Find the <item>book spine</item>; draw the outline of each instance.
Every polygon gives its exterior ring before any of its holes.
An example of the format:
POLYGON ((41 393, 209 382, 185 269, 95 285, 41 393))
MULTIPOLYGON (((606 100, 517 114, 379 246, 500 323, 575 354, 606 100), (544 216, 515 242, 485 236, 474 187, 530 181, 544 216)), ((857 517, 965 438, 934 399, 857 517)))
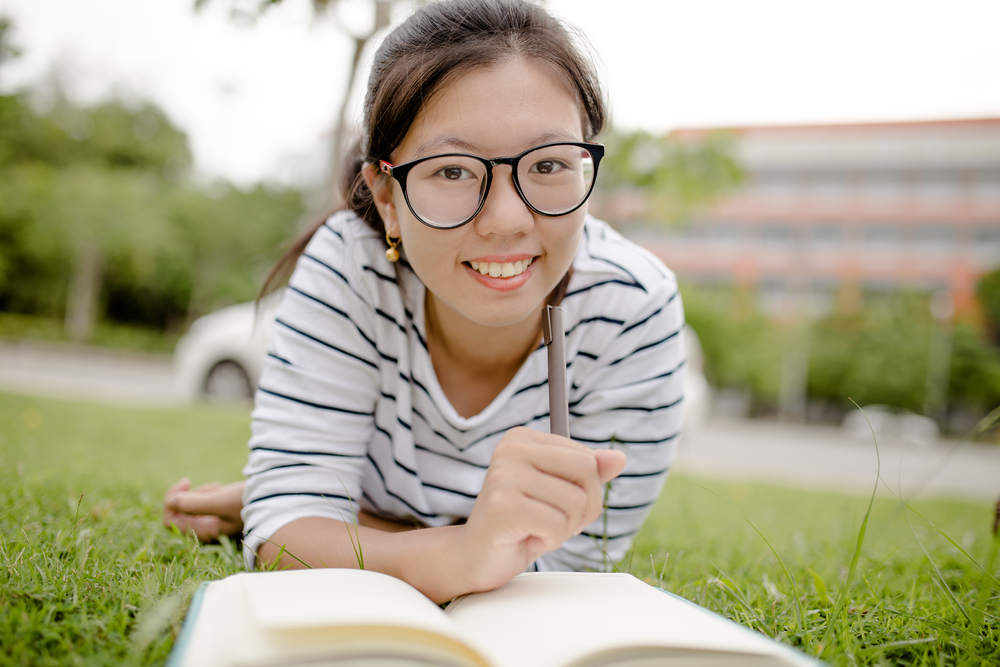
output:
POLYGON ((176 640, 169 656, 164 667, 182 667, 190 640, 194 632, 201 605, 209 582, 202 582, 194 594, 179 635, 176 640))

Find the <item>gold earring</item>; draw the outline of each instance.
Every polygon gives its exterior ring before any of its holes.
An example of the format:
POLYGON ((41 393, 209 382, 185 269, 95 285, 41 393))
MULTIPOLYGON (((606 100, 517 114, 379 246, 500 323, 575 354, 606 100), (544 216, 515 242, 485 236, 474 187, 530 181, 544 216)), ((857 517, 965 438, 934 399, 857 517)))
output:
POLYGON ((396 262, 400 257, 398 250, 396 249, 400 242, 399 238, 393 239, 387 231, 386 236, 386 241, 390 247, 385 252, 386 259, 390 262, 396 262))

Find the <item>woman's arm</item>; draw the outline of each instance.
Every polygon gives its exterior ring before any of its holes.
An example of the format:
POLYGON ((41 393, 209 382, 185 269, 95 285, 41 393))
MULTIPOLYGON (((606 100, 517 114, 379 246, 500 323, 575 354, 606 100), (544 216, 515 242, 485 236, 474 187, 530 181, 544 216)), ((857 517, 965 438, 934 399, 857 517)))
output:
POLYGON ((358 546, 365 568, 389 574, 408 582, 436 602, 443 602, 465 593, 496 589, 524 570, 543 553, 555 549, 598 517, 602 508, 602 485, 619 474, 626 462, 622 452, 592 450, 567 439, 518 427, 506 433, 494 452, 484 483, 468 521, 462 525, 391 533, 369 525, 361 518, 358 528, 330 518, 303 517, 281 527, 258 551, 258 561, 266 566, 273 564, 283 549, 278 568, 325 567, 359 567, 358 546))
MULTIPOLYGON (((216 543, 221 535, 232 537, 241 536, 243 524, 240 514, 243 506, 242 498, 245 486, 244 480, 224 485, 214 481, 191 490, 190 480, 183 478, 166 490, 164 501, 163 524, 169 529, 177 528, 183 534, 193 533, 201 543, 216 543)), ((400 532, 413 529, 414 526, 379 517, 362 510, 357 517, 360 525, 386 532, 400 532)))

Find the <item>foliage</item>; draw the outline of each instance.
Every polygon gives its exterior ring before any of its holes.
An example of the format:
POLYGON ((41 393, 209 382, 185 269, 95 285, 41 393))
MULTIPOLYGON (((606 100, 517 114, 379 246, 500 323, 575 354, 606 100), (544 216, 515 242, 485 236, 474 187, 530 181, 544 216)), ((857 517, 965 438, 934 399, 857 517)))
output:
MULTIPOLYGON (((925 403, 928 352, 932 335, 938 335, 924 295, 898 293, 870 300, 853 311, 838 310, 808 324, 808 394, 811 399, 820 399, 849 410, 851 398, 862 405, 887 404, 922 413, 925 403)), ((687 319, 699 336, 705 355, 705 374, 710 383, 717 388, 736 388, 750 392, 753 410, 758 411, 774 405, 778 395, 783 341, 795 332, 789 327, 769 319, 756 310, 753 293, 732 288, 686 285, 682 287, 687 319)), ((967 322, 958 323, 953 329, 948 403, 952 410, 960 406, 982 416, 1000 403, 1000 350, 985 342, 982 330, 967 322)))
POLYGON ((92 321, 106 319, 177 331, 193 318, 222 305, 252 299, 267 267, 277 256, 281 242, 293 235, 304 208, 300 192, 259 187, 244 193, 223 182, 197 188, 187 179, 192 161, 185 136, 159 109, 147 104, 134 107, 112 100, 90 108, 75 106, 56 90, 49 95, 56 101, 45 115, 32 110, 25 95, 0 96, 0 310, 35 315, 77 317, 92 336, 92 321))
POLYGON ((1000 267, 980 278, 977 287, 977 296, 980 303, 994 343, 1000 344, 1000 267))
POLYGON ((614 222, 647 221, 651 220, 672 223, 684 222, 696 211, 742 183, 742 172, 733 155, 732 137, 722 132, 710 133, 698 141, 654 136, 642 130, 630 133, 613 132, 606 137, 607 154, 601 165, 601 190, 597 204, 608 206, 608 218, 614 222), (639 191, 643 203, 622 219, 607 203, 624 191, 639 191))
POLYGON ((0 69, 4 65, 5 61, 16 59, 20 54, 20 50, 11 38, 13 27, 11 20, 4 16, 0 15, 0 69))
POLYGON ((753 412, 776 405, 780 387, 781 329, 757 309, 754 292, 683 285, 682 290, 686 320, 697 333, 704 352, 706 380, 716 388, 733 388, 750 392, 753 412))
POLYGON ((927 360, 932 322, 924 299, 902 297, 887 298, 877 304, 868 304, 852 313, 836 312, 814 324, 811 332, 810 351, 809 392, 811 396, 844 402, 848 396, 862 405, 883 404, 903 407, 916 412, 923 412, 926 388, 927 360))
MULTIPOLYGON (((238 572, 243 566, 233 545, 203 546, 165 531, 159 521, 162 489, 185 473, 198 473, 197 482, 234 479, 246 457, 248 410, 207 407, 161 410, 105 407, 0 394, 0 647, 0 663, 17 665, 116 664, 163 664, 196 583, 238 572)), ((876 498, 853 585, 842 583, 869 498, 830 492, 805 491, 737 482, 699 481, 673 476, 638 539, 631 559, 619 566, 723 615, 815 655, 827 626, 835 629, 822 657, 833 665, 937 664, 996 664, 1000 656, 1000 589, 990 503, 922 501, 911 504, 919 515, 885 493, 876 498), (842 593, 846 602, 841 620, 830 626, 833 605, 842 593), (785 577, 778 556, 794 580, 794 589, 785 577)))
MULTIPOLYGON (((171 354, 181 334, 165 332, 159 329, 128 324, 121 324, 111 321, 102 321, 95 326, 89 343, 98 346, 117 349, 160 354, 171 354)), ((0 339, 41 341, 59 343, 67 342, 68 338, 63 321, 59 319, 14 313, 0 312, 0 339)))

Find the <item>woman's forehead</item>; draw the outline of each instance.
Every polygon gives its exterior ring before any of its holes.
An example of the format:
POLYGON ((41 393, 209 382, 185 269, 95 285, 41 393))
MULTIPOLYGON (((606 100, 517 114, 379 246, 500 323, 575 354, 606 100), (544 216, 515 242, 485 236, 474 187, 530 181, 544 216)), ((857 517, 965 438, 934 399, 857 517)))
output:
POLYGON ((584 115, 575 93, 562 76, 550 68, 536 61, 518 57, 484 68, 476 68, 455 78, 442 86, 424 105, 401 144, 394 153, 400 159, 411 159, 448 151, 467 152, 491 156, 512 155, 532 146, 553 141, 579 141, 584 138, 583 123, 584 115))

